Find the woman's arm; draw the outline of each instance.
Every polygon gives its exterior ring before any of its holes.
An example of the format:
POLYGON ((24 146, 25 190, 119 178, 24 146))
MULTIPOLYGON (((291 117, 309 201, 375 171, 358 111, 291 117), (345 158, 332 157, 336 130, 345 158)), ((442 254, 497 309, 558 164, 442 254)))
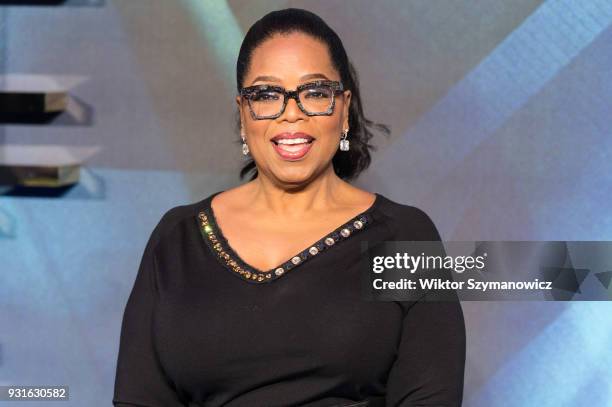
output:
MULTIPOLYGON (((456 291, 443 290, 444 292, 429 290, 417 301, 398 301, 403 311, 402 332, 396 359, 389 374, 387 385, 386 405, 396 407, 428 406, 453 407, 462 405, 466 351, 466 332, 463 312, 456 291)), ((433 222, 426 213, 416 207, 407 207, 410 211, 400 218, 406 222, 400 225, 397 240, 441 241, 439 233, 433 222)), ((437 276, 453 280, 449 270, 435 270, 437 276)), ((439 247, 440 255, 445 256, 444 247, 439 247)))
POLYGON ((183 406, 169 382, 165 376, 157 357, 153 342, 152 324, 154 303, 156 299, 156 288, 155 279, 156 273, 155 248, 162 218, 150 237, 145 249, 135 281, 124 311, 122 324, 114 390, 113 405, 117 407, 166 407, 183 406))
POLYGON ((388 380, 386 402, 387 406, 409 407, 416 406, 461 406, 463 391, 466 343, 463 313, 459 301, 426 302, 429 292, 422 300, 415 302, 404 311, 402 333, 397 358, 390 372, 388 380))

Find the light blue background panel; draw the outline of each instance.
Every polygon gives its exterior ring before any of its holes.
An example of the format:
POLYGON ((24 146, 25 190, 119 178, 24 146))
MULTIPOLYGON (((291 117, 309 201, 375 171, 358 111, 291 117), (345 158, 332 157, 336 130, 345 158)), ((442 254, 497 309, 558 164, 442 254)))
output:
MULTIPOLYGON (((173 206, 195 202, 216 191, 237 185, 242 156, 234 126, 235 59, 244 33, 254 21, 270 10, 292 6, 307 8, 321 15, 339 33, 359 73, 366 116, 392 126, 392 138, 376 137, 372 167, 356 182, 358 186, 422 208, 433 218, 444 240, 612 240, 610 112, 612 59, 612 0, 423 1, 328 1, 226 1, 101 0, 68 2, 62 7, 0 7, 0 68, 3 75, 44 75, 67 87, 71 96, 69 111, 48 125, 0 125, 0 144, 96 147, 99 151, 85 163, 80 184, 60 197, 0 196, 0 385, 70 385, 71 400, 65 406, 107 406, 111 403, 121 319, 147 238, 163 213, 173 206)), ((513 406, 612 406, 612 361, 609 346, 612 341, 612 306, 609 302, 557 303, 549 302, 495 303, 464 302, 468 339, 464 405, 468 407, 513 406)))

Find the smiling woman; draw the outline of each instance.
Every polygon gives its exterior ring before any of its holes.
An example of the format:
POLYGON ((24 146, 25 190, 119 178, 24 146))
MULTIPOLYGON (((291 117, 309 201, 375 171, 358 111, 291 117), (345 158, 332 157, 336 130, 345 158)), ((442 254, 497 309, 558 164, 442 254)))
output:
POLYGON ((420 301, 375 302, 361 298, 360 241, 441 240, 435 225, 422 210, 352 186, 349 182, 369 166, 371 129, 389 130, 364 118, 357 76, 336 33, 317 15, 299 8, 270 12, 251 27, 243 42, 237 62, 237 104, 243 154, 251 156, 240 177, 253 170, 254 176, 245 184, 215 193, 196 203, 170 208, 149 237, 123 319, 113 402, 115 406, 303 407, 461 405, 465 356, 465 326, 459 301, 432 302, 427 291, 420 301))
MULTIPOLYGON (((373 135, 371 129, 377 129, 387 136, 390 132, 387 126, 373 122, 365 117, 358 85, 358 76, 345 51, 343 44, 335 32, 319 17, 303 10, 292 9, 270 13, 252 26, 245 37, 238 56, 236 78, 238 90, 237 102, 239 119, 237 121, 243 143, 248 146, 245 151, 256 149, 258 134, 264 133, 269 137, 276 129, 291 134, 291 127, 302 127, 302 122, 296 123, 295 113, 312 118, 306 124, 317 129, 324 138, 326 146, 319 146, 322 161, 332 164, 330 168, 340 179, 349 180, 355 178, 368 167, 371 161, 370 151, 376 148, 369 143, 373 135), (273 112, 269 119, 277 119, 279 114, 288 108, 287 120, 281 128, 277 129, 278 121, 255 122, 258 111, 248 94, 257 89, 254 85, 273 87, 274 102, 269 104, 273 112), (314 96, 319 100, 316 106, 312 106, 314 96), (286 93, 282 91, 290 88, 297 91, 286 93), (341 150, 335 148, 340 144, 341 150), (344 142, 339 143, 341 136, 344 142)), ((252 172, 251 180, 255 179, 261 168, 260 162, 256 162, 256 153, 251 153, 252 157, 241 170, 241 178, 252 172)), ((270 101, 270 96, 260 87, 259 94, 270 101)))

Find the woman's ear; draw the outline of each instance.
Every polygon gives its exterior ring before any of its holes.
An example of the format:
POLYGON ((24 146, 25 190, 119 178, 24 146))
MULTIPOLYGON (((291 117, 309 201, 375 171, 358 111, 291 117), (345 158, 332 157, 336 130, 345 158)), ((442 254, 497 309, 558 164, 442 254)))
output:
POLYGON ((241 136, 244 135, 244 120, 242 108, 242 98, 239 96, 237 96, 236 99, 237 106, 240 118, 240 128, 241 136))
POLYGON ((352 94, 350 90, 348 90, 344 92, 345 97, 344 98, 344 106, 343 110, 344 120, 344 124, 343 129, 347 129, 349 126, 349 118, 350 106, 352 94))

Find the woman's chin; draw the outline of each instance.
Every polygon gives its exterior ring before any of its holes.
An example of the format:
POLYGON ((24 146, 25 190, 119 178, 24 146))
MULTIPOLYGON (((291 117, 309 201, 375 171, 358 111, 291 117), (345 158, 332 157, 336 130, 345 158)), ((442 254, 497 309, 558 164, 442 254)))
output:
POLYGON ((314 170, 309 166, 300 166, 300 169, 298 166, 294 166, 290 168, 276 168, 273 172, 276 179, 283 183, 290 184, 298 184, 303 183, 307 181, 312 178, 314 170))

